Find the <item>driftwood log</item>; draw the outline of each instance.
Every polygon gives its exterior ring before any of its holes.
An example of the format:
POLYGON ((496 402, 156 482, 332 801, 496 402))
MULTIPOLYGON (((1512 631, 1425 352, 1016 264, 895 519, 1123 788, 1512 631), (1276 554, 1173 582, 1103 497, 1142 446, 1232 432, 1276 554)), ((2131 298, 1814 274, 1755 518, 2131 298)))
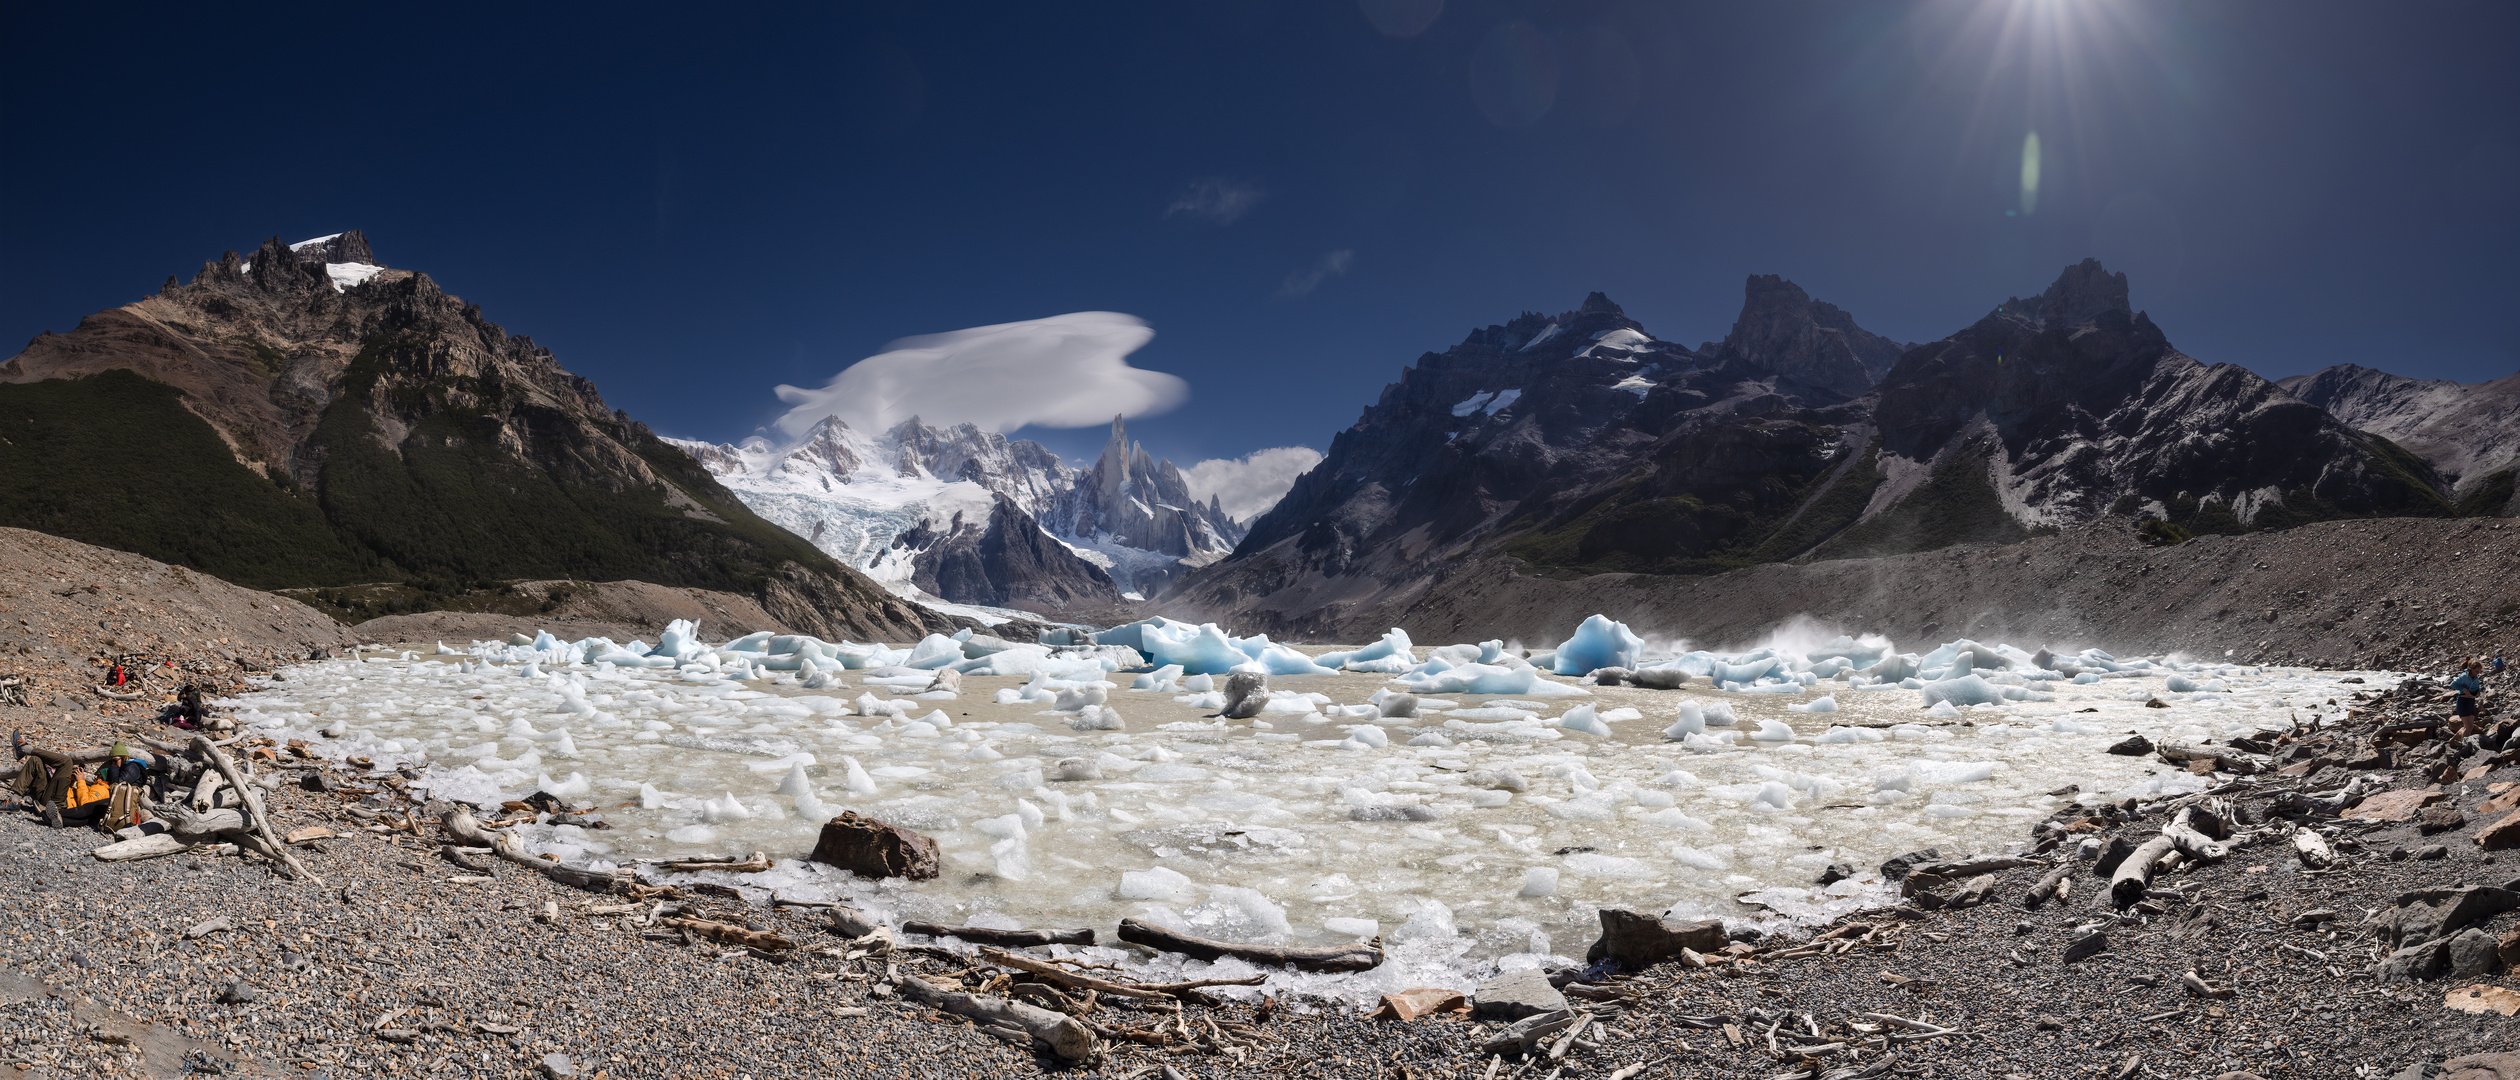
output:
POLYGON ((1926 862, 1913 867, 1902 884, 1902 896, 1911 896, 1952 882, 1975 878, 1980 875, 2033 864, 2032 860, 2010 856, 1983 856, 1975 858, 1926 862))
POLYGON ((487 847, 501 859, 533 870, 558 883, 599 892, 611 892, 621 883, 629 880, 627 873, 620 871, 600 871, 571 866, 527 854, 518 839, 504 832, 493 835, 462 805, 449 805, 440 813, 440 821, 446 832, 469 846, 487 847))
POLYGON ((936 937, 952 937, 980 944, 1008 947, 1030 947, 1057 944, 1088 946, 1095 944, 1096 932, 1090 928, 1058 930, 1008 930, 946 925, 915 921, 904 923, 901 928, 904 932, 936 937))
POLYGON ((226 753, 204 736, 195 735, 189 744, 190 750, 218 771, 237 792, 248 815, 249 835, 260 841, 260 845, 244 844, 250 849, 265 855, 286 868, 294 878, 323 884, 321 878, 315 875, 286 850, 271 826, 268 813, 258 793, 250 786, 226 753))
POLYGON ((2069 898, 2073 864, 2069 861, 2054 868, 2036 882, 2022 898, 2021 903, 2025 909, 2036 910, 2049 899, 2065 900, 2069 898))
POLYGON ((2198 761, 2211 762, 2215 768, 2243 775, 2250 775, 2262 770, 2256 761, 2237 752, 2213 748, 2164 743, 2157 746, 2157 754, 2165 763, 2182 764, 2198 761))
POLYGON ((158 833, 120 841, 94 849, 92 854, 95 859, 106 862, 133 861, 182 853, 192 849, 195 842, 182 839, 170 833, 158 833))
POLYGON ((716 857, 658 863, 658 869, 669 872, 691 872, 714 871, 732 873, 757 873, 771 869, 772 861, 764 852, 755 851, 748 858, 716 857))
POLYGON ((2224 845, 2209 838, 2196 827, 2198 808, 2191 806, 2182 810, 2158 835, 2140 846, 2117 867, 2111 881, 2111 902, 2122 909, 2143 899, 2155 874, 2169 865, 2174 854, 2200 863, 2220 860, 2229 853, 2224 845))
POLYGON ((1369 970, 1382 964, 1385 955, 1378 941, 1340 946, 1308 948, 1265 947, 1220 942, 1177 933, 1131 917, 1120 922, 1118 935, 1121 940, 1209 961, 1229 956, 1259 964, 1286 966, 1308 972, 1349 972, 1369 970))
POLYGON ((658 925, 686 930, 697 936, 734 944, 738 944, 767 952, 795 949, 795 944, 769 931, 755 931, 736 925, 694 918, 669 917, 658 920, 658 925))
POLYGON ((1071 989, 1096 991, 1104 995, 1150 999, 1177 998, 1190 991, 1211 986, 1244 986, 1265 984, 1265 975, 1236 979, 1208 979, 1159 984, 1128 984, 1087 975, 1048 961, 984 946, 980 951, 982 959, 988 963, 1033 974, 1050 983, 1071 989))
POLYGON ((898 987, 902 997, 951 1013, 970 1018, 985 1028, 1009 1028, 1029 1036, 1063 1061, 1082 1062, 1093 1056, 1096 1042, 1092 1030, 1076 1018, 1006 998, 945 990, 914 976, 901 980, 898 987))

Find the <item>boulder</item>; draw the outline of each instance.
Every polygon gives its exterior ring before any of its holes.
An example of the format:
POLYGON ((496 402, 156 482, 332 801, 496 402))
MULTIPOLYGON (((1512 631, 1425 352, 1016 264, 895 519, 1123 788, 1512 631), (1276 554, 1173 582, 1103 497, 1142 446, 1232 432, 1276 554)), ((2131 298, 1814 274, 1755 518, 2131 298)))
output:
POLYGON ((2339 815, 2345 819, 2387 822, 2404 822, 2412 820, 2426 807, 2447 797, 2444 792, 2420 790, 2396 790, 2376 793, 2364 798, 2359 804, 2339 815))
POLYGON ((1221 715, 1228 719, 1248 719, 1258 716, 1268 699, 1265 675, 1253 672, 1237 672, 1229 675, 1223 691, 1224 703, 1221 715))
POLYGON ((1561 991, 1550 984, 1546 973, 1535 967, 1503 973, 1479 985, 1471 997, 1473 1016, 1482 1019, 1515 1020, 1566 1010, 1569 1004, 1561 991))
POLYGON ((2520 846, 2520 812, 2514 812, 2479 830, 2476 835, 2476 841, 2485 850, 2498 850, 2520 846))
POLYGON ((2109 747, 2106 753, 2122 756, 2146 756, 2152 754, 2155 749, 2154 743, 2137 733, 2109 747))
POLYGON ((1657 963, 1680 959, 1683 948, 1705 953, 1721 950, 1729 941, 1720 920, 1681 922, 1629 910, 1606 907, 1598 911, 1603 933, 1587 953, 1588 962, 1614 961, 1628 971, 1638 971, 1657 963))
POLYGON ((2395 950, 2418 943, 2440 940, 2501 913, 2520 906, 2520 893, 2490 886, 2469 886, 2460 888, 2420 890, 2401 894, 2395 906, 2379 913, 2374 920, 2382 944, 2395 950))
POLYGON ((1461 1011, 1468 1008, 1466 999, 1460 992, 1441 988, 1414 988, 1382 996, 1380 1010, 1374 1015, 1379 1019, 1407 1021, 1438 1012, 1461 1011))
POLYGON ((1677 690, 1686 684, 1691 677, 1687 672, 1674 668, 1656 668, 1635 671, 1626 678, 1629 683, 1639 688, 1659 690, 1677 690))
POLYGON ((2475 978, 2492 972, 2499 962, 2495 938, 2481 930, 2472 927, 2460 931, 2446 941, 2448 976, 2456 978, 2475 978))
POLYGON ((1856 870, 1848 863, 1833 863, 1826 867, 1816 882, 1819 887, 1826 887, 1855 876, 1856 870))
POLYGON ((939 849, 933 840, 914 831, 846 811, 824 825, 809 860, 845 869, 861 877, 877 878, 894 877, 933 879, 940 873, 939 849))
POLYGON ((2442 1080, 2520 1080, 2520 1053, 2505 1051, 2475 1054, 2449 1059, 2442 1064, 2442 1080))
POLYGON ((1882 864, 1880 870, 1886 881, 1897 881, 1904 879, 1915 866, 1941 859, 1941 854, 1937 849, 1927 848, 1893 857, 1882 864))
POLYGON ((2394 951, 2380 963, 2375 973, 2378 982, 2383 983, 2429 980, 2439 974, 2447 962, 2447 943, 2442 941, 2429 941, 2404 947, 2394 951))
POLYGON ((2464 828, 2466 817, 2456 808, 2448 806, 2435 806, 2423 810, 2417 817, 2419 832, 2425 836, 2464 828))

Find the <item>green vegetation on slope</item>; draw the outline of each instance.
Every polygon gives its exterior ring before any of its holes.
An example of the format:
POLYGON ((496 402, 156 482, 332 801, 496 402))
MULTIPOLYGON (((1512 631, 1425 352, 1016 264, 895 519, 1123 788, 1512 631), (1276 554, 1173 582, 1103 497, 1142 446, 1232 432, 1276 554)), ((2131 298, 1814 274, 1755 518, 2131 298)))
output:
POLYGON ((1934 550, 1961 544, 1991 546, 2017 542, 2034 534, 2008 512, 1988 476, 1989 461, 1984 450, 1963 450, 1946 457, 1925 482, 1879 514, 1848 529, 1818 549, 1814 556, 1825 559, 1865 558, 1934 550))
POLYGON ((314 500, 241 465, 209 423, 183 407, 179 390, 128 371, 114 370, 79 379, 0 385, 0 524, 38 531, 185 566, 251 588, 348 583, 398 575, 397 569, 343 541, 314 500))
POLYGON ((2488 475, 2457 503, 2457 514, 2466 517, 2498 516, 2512 501, 2515 490, 2515 476, 2520 470, 2507 468, 2488 475))
MULTIPOLYGON (((1506 552, 1538 568, 1579 573, 1628 572, 1703 576, 1793 557, 1854 522, 1880 483, 1877 442, 1840 472, 1832 459, 1814 451, 1828 444, 1835 431, 1803 430, 1810 442, 1761 448, 1765 472, 1681 494, 1644 498, 1661 478, 1646 473, 1620 483, 1558 525, 1529 529, 1504 541, 1506 552)), ((1667 461, 1661 468, 1683 468, 1667 461)))
POLYGON ((615 486, 599 475, 570 483, 537 463, 579 461, 566 418, 527 407, 502 418, 452 405, 442 387, 384 383, 389 371, 425 370, 426 341, 381 338, 362 350, 346 371, 342 393, 325 409, 310 442, 323 461, 319 485, 324 510, 348 535, 417 574, 467 580, 532 578, 635 579, 670 585, 752 592, 786 560, 825 570, 837 568, 809 543, 761 520, 723 492, 687 455, 617 421, 608 432, 689 494, 698 508, 669 504, 667 493, 646 485, 615 486), (386 447, 370 415, 386 392, 397 414, 422 413, 397 448, 386 447), (504 438, 522 438, 531 460, 521 459, 501 444, 504 438))

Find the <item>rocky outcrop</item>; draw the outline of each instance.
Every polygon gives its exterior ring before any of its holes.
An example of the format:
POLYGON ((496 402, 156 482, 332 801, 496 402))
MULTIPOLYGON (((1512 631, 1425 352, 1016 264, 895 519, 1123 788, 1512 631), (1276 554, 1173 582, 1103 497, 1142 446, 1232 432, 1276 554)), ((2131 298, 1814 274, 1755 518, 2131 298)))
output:
POLYGON ((2520 466, 2520 373, 2475 385, 2442 380, 2419 380, 2349 364, 2279 380, 2278 385, 2292 395, 2323 409, 2351 427, 2391 440, 2434 467, 2449 485, 2462 513, 2507 516, 2520 515, 2520 502, 2513 499, 2514 473, 2520 466))
POLYGON ((1789 560, 1863 558, 2015 541, 2112 517, 2149 520, 2157 543, 2366 515, 2447 516, 2454 509, 2426 461, 2234 365, 2207 365, 2178 352, 2146 315, 2130 308, 2126 278, 2086 259, 2033 298, 2012 298, 1960 333, 1900 352, 1872 385, 1871 373, 1896 347, 1781 278, 1750 278, 1742 312, 1727 340, 1696 351, 1657 341, 1598 293, 1575 311, 1488 327, 1408 368, 1224 561, 1195 573, 1164 599, 1168 611, 1272 633, 1341 637, 1395 624, 1401 611, 1451 610, 1460 591, 1496 592, 1495 574, 1539 573, 1556 581, 1610 573, 1700 577, 1789 560))
POLYGON ((925 521, 895 538, 894 546, 913 551, 914 582, 927 593, 959 603, 1055 612, 1105 608, 1122 603, 1121 591, 1102 569, 1082 559, 1044 531, 1035 520, 1004 495, 994 495, 986 518, 974 522, 958 511, 942 524, 925 521))
POLYGON ((900 877, 915 880, 934 879, 941 870, 936 841, 912 830, 847 811, 825 823, 808 859, 870 878, 900 877))
POLYGON ((951 623, 901 601, 751 512, 692 459, 603 402, 592 383, 561 368, 549 351, 484 319, 480 309, 442 291, 424 274, 381 267, 363 235, 352 232, 292 246, 268 240, 248 260, 232 252, 149 298, 91 316, 69 333, 43 335, 0 367, 0 409, 79 417, 43 439, 0 446, 0 468, 26 479, 0 495, 0 521, 152 555, 269 588, 417 578, 633 580, 754 595, 786 621, 859 637, 908 638, 951 623), (151 490, 148 503, 122 510, 77 501, 84 493, 127 477, 151 490))

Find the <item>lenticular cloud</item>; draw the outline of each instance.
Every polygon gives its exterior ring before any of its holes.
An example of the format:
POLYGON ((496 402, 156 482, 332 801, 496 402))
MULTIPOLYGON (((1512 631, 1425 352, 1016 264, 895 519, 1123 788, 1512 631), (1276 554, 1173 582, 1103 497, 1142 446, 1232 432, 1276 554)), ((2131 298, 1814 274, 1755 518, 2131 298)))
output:
POLYGON ((1004 433, 1027 426, 1078 427, 1108 423, 1114 414, 1137 415, 1165 411, 1188 397, 1188 383, 1175 376, 1131 367, 1126 357, 1152 339, 1153 331, 1137 317, 1113 312, 1082 312, 897 340, 885 352, 849 366, 819 390, 778 385, 777 396, 795 406, 776 423, 783 432, 800 437, 825 416, 835 416, 859 431, 882 431, 915 415, 933 427, 967 422, 1004 433))

